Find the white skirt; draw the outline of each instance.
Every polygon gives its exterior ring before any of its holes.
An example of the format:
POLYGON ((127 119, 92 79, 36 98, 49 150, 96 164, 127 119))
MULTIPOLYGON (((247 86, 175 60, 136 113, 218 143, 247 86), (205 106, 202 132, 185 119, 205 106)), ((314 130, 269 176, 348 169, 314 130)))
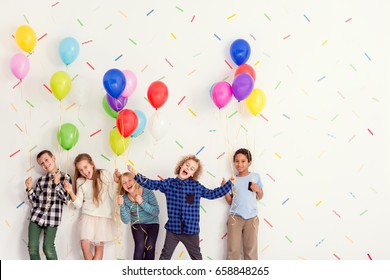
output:
POLYGON ((79 219, 80 239, 81 241, 86 240, 90 241, 93 245, 97 246, 101 246, 108 242, 112 242, 114 240, 115 232, 115 224, 113 220, 108 218, 98 217, 82 214, 79 219))

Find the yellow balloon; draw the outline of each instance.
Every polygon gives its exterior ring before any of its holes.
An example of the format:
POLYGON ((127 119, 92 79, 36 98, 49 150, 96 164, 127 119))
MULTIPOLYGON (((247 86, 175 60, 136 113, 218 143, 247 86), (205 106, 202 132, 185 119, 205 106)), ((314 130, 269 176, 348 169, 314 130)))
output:
POLYGON ((130 141, 130 137, 124 138, 120 133, 119 131, 116 127, 112 129, 110 133, 109 140, 112 151, 118 156, 122 154, 126 150, 129 145, 130 141))
POLYGON ((266 98, 265 93, 261 90, 257 88, 254 88, 250 95, 245 99, 246 105, 250 112, 255 116, 259 114, 264 108, 266 104, 266 98))
POLYGON ((59 71, 55 73, 54 73, 50 81, 50 86, 54 96, 58 99, 61 100, 68 95, 69 92, 71 88, 71 79, 67 73, 63 71, 59 71))
POLYGON ((21 49, 29 53, 30 53, 34 50, 37 41, 35 32, 34 31, 30 26, 26 25, 23 25, 18 27, 15 34, 15 38, 16 42, 21 49))

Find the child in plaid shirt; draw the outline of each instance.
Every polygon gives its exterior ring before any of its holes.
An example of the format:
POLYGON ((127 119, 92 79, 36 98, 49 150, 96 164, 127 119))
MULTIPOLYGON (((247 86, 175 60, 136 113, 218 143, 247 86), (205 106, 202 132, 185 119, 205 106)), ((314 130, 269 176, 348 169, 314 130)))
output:
POLYGON ((169 178, 162 180, 150 180, 136 171, 132 166, 128 165, 128 170, 134 174, 136 182, 147 189, 154 190, 160 190, 166 197, 168 216, 168 220, 165 225, 166 235, 164 246, 159 260, 167 260, 171 259, 173 253, 179 242, 183 242, 192 260, 201 260, 202 256, 199 244, 200 199, 203 197, 209 199, 215 199, 223 196, 231 190, 234 181, 234 177, 229 181, 223 185, 213 190, 206 188, 197 181, 200 176, 202 171, 202 166, 200 160, 193 155, 189 155, 182 158, 178 163, 175 170, 176 178, 169 178))
POLYGON ((47 173, 39 178, 34 188, 31 175, 25 180, 26 190, 28 198, 32 205, 31 214, 28 230, 28 245, 29 255, 31 260, 40 260, 39 247, 39 240, 41 232, 44 231, 43 251, 47 260, 56 260, 58 259, 54 243, 58 226, 60 225, 62 216, 63 205, 68 203, 70 199, 69 195, 64 188, 65 181, 71 185, 72 181, 69 175, 59 170, 56 165, 55 157, 49 150, 42 150, 36 157, 38 163, 42 168, 47 173))

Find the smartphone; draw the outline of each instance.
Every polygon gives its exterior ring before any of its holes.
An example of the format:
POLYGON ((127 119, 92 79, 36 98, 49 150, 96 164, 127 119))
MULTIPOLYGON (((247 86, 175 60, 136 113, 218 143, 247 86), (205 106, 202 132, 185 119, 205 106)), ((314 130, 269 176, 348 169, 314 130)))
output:
POLYGON ((252 182, 249 182, 248 185, 248 190, 253 192, 251 188, 251 186, 252 182))

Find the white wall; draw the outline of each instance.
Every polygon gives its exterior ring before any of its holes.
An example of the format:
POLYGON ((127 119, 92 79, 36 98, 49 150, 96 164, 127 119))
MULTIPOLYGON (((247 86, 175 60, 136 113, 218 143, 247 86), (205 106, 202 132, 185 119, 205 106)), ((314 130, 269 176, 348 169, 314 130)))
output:
MULTIPOLYGON (((222 177, 230 177, 230 155, 238 148, 247 146, 254 154, 254 170, 262 174, 265 196, 258 206, 260 223, 259 240, 259 257, 266 259, 390 259, 389 182, 389 77, 388 0, 358 1, 206 1, 74 1, 25 1, 1 2, 0 103, 1 131, 0 164, 3 181, 0 208, 0 259, 29 259, 26 244, 29 207, 24 191, 24 180, 31 174, 35 179, 42 174, 34 156, 42 149, 51 149, 55 154, 61 169, 73 174, 72 162, 77 153, 86 152, 92 155, 98 167, 112 170, 116 167, 123 171, 127 158, 135 163, 137 169, 152 178, 173 176, 174 165, 182 155, 198 152, 206 171, 199 181, 211 188, 218 186, 222 177), (145 99, 149 83, 162 78, 169 88, 168 102, 158 110, 169 118, 171 125, 165 137, 156 143, 148 130, 132 141, 126 155, 117 158, 110 148, 107 135, 116 122, 102 110, 101 99, 105 93, 102 83, 103 74, 111 68, 130 69, 137 74, 138 86, 125 108, 143 110, 149 121, 155 111, 145 99), (266 92, 267 104, 260 118, 252 116, 234 98, 227 107, 219 111, 210 100, 209 89, 212 84, 222 80, 233 81, 234 72, 224 61, 234 65, 229 53, 230 44, 239 37, 250 42, 252 53, 248 63, 253 66, 258 77, 255 85, 266 92), (29 23, 40 39, 29 59, 31 68, 21 86, 14 87, 18 82, 9 69, 10 57, 21 51, 12 36, 17 27, 29 23), (51 74, 65 69, 79 89, 84 87, 88 97, 87 104, 66 109, 74 103, 73 95, 82 93, 73 90, 61 103, 42 86, 50 84, 51 74), (76 146, 68 153, 57 146, 56 133, 60 122, 71 122, 78 127, 80 138, 76 146), (59 41, 68 36, 75 37, 81 45, 80 57, 66 69, 58 54, 59 41), (100 129, 100 134, 89 136, 100 129)), ((228 208, 223 199, 211 201, 203 199, 201 214, 201 247, 204 258, 223 259, 226 251, 225 226, 228 208)), ((62 259, 83 259, 75 228, 79 212, 67 207, 56 239, 58 255, 62 259)), ((118 243, 106 249, 105 259, 132 258, 133 244, 129 226, 123 226, 118 222, 118 243)), ((161 226, 156 253, 158 258, 165 236, 166 206, 163 194, 156 192, 161 211, 161 226)), ((175 251, 173 259, 190 259, 181 244, 175 251)))

